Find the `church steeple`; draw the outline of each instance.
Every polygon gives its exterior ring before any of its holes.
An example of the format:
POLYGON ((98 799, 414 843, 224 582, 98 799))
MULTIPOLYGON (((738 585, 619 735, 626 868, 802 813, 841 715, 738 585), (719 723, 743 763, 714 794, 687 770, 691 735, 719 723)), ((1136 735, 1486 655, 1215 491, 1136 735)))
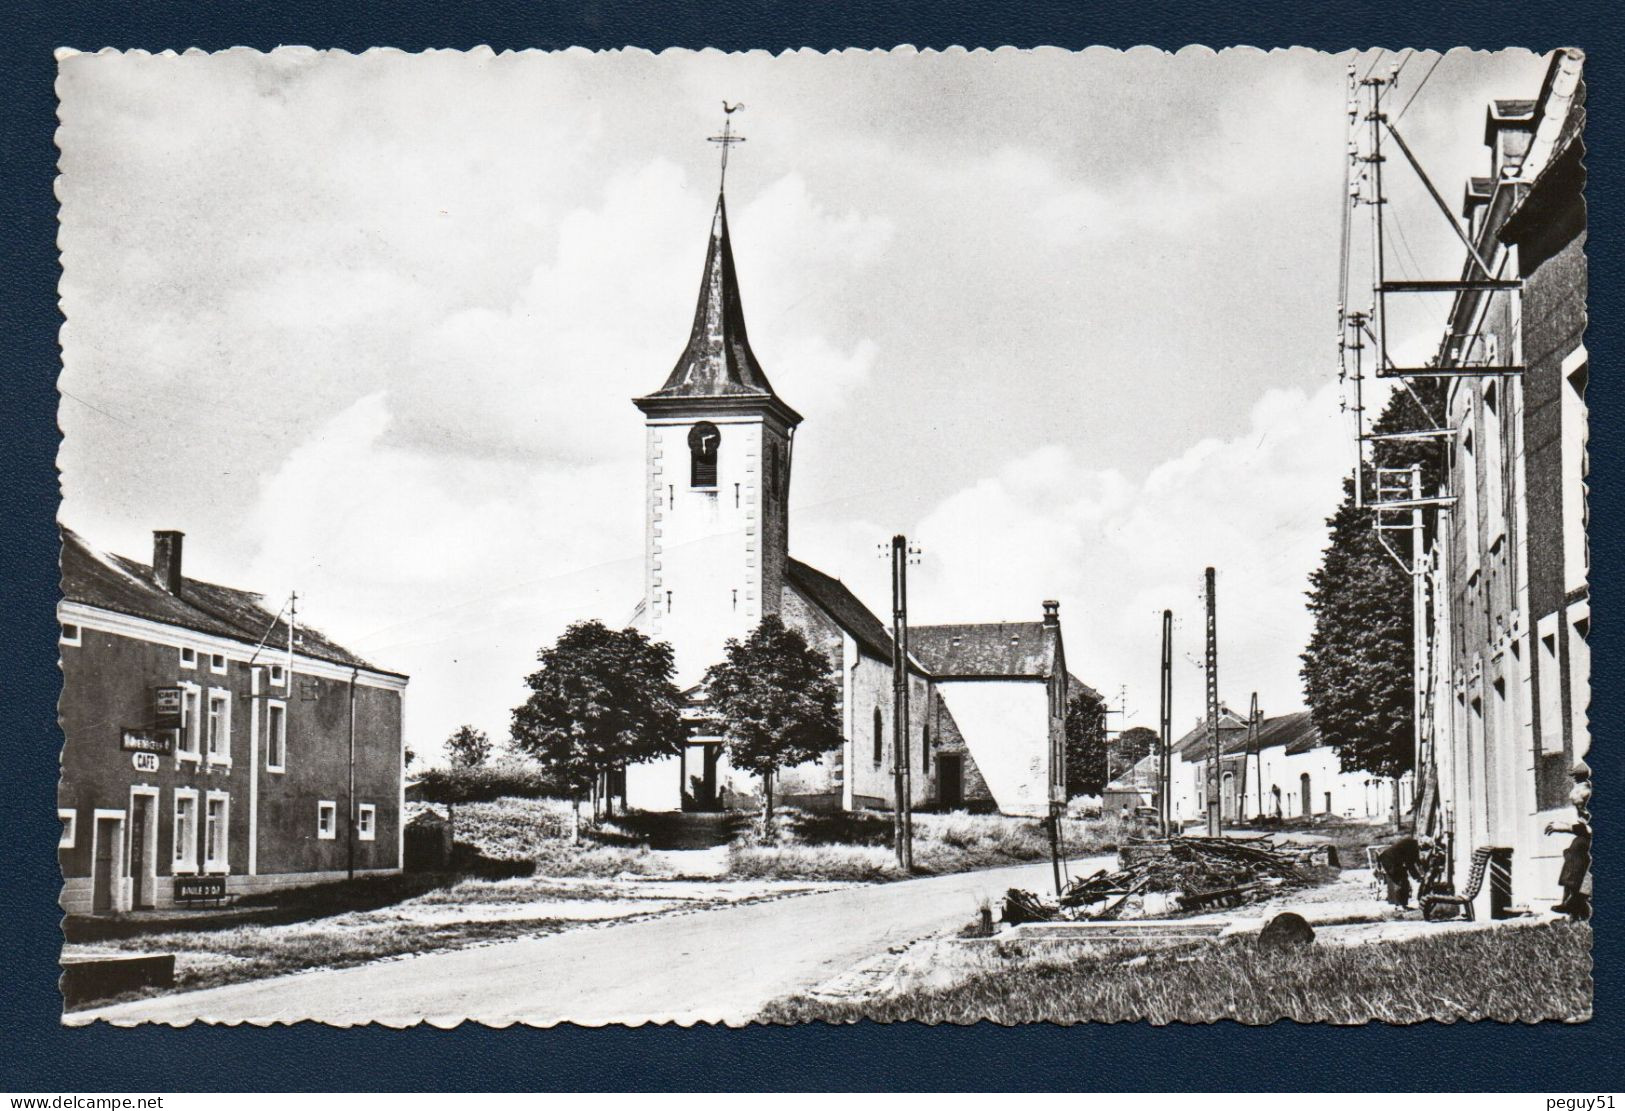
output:
POLYGON ((719 192, 691 334, 685 348, 663 386, 652 397, 717 397, 739 395, 773 396, 773 389, 750 347, 730 242, 725 197, 719 192))
POLYGON ((720 403, 730 409, 761 406, 775 413, 788 426, 795 427, 802 418, 778 397, 750 347, 730 239, 725 196, 725 178, 729 147, 745 140, 731 130, 731 114, 745 106, 724 104, 725 124, 721 134, 710 138, 721 146, 721 178, 695 314, 688 342, 665 382, 655 393, 634 400, 647 413, 694 410, 696 400, 720 403))

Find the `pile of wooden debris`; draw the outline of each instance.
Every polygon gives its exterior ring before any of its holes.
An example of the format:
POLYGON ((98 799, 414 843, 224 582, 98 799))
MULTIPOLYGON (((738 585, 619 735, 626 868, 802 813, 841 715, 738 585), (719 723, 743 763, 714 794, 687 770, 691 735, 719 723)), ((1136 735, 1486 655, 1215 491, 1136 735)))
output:
POLYGON ((1172 895, 1170 909, 1194 912, 1259 900, 1288 888, 1308 886, 1315 882, 1314 867, 1336 864, 1335 850, 1328 848, 1279 848, 1266 839, 1250 840, 1201 837, 1182 837, 1129 844, 1119 850, 1119 871, 1102 870, 1069 884, 1057 900, 1012 888, 1005 898, 1004 921, 1010 924, 1033 921, 1070 920, 1108 920, 1120 916, 1132 898, 1152 892, 1172 895))

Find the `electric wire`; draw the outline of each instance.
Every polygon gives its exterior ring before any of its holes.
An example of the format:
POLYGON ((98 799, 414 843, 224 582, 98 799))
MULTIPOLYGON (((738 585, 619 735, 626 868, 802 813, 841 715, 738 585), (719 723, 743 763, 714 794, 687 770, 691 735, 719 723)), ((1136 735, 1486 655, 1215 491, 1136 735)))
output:
POLYGON ((1406 111, 1415 100, 1444 57, 1442 52, 1436 58, 1401 109, 1396 115, 1393 122, 1397 123, 1399 119, 1403 117, 1406 111))

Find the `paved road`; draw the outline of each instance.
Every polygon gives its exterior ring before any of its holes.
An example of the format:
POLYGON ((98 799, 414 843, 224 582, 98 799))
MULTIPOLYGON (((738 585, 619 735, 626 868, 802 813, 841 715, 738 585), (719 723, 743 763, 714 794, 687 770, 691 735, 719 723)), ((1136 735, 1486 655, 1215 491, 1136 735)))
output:
MULTIPOLYGON (((432 953, 403 960, 242 983, 70 1014, 65 1021, 75 1024, 101 1018, 124 1024, 149 1020, 177 1024, 195 1021, 264 1023, 310 1019, 341 1025, 369 1023, 451 1025, 464 1018, 500 1025, 517 1022, 538 1025, 716 1021, 745 1023, 769 1001, 822 982, 885 948, 969 922, 983 897, 996 905, 1009 886, 1047 890, 1051 869, 1047 863, 868 886, 511 941, 476 949, 432 953)), ((1074 875, 1113 863, 1105 856, 1072 863, 1074 875)))

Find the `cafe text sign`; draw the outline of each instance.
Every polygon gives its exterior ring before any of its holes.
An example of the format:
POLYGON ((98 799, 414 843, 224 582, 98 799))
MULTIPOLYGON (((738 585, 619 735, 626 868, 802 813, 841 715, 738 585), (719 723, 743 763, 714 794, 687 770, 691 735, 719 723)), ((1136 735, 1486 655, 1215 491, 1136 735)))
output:
POLYGON ((168 754, 173 750, 173 737, 170 733, 136 729, 123 729, 121 736, 121 750, 139 753, 168 754))
POLYGON ((153 695, 154 700, 153 705, 154 728, 158 730, 177 729, 182 726, 182 688, 175 686, 163 686, 154 688, 153 695))

